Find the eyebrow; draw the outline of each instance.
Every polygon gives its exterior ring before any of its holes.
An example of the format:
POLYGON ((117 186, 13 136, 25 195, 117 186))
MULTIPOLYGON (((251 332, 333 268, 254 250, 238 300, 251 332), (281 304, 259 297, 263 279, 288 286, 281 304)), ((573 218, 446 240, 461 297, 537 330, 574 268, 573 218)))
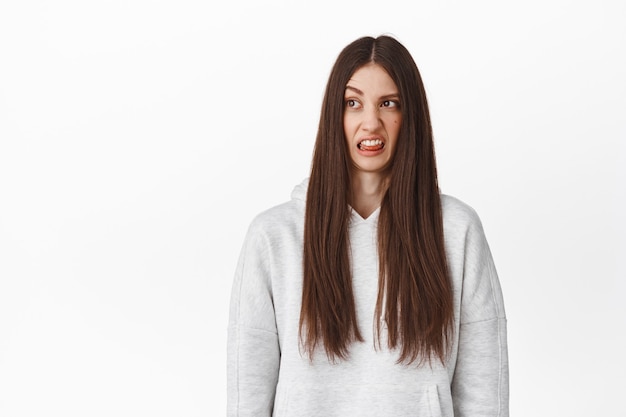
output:
MULTIPOLYGON (((391 93, 380 97, 381 100, 394 99, 399 99, 399 93, 391 93)), ((363 96, 365 94, 360 89, 347 85, 345 90, 351 90, 358 94, 359 95, 363 96)))
POLYGON ((351 90, 355 92, 360 95, 364 95, 364 93, 360 90, 358 88, 354 87, 348 85, 347 87, 346 85, 346 90, 351 90))

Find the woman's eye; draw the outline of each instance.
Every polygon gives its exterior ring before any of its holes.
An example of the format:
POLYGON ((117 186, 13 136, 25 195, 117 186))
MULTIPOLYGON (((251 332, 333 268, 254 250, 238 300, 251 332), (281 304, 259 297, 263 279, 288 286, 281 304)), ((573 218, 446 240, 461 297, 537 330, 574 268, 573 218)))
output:
POLYGON ((398 102, 391 100, 386 100, 384 101, 383 101, 381 106, 384 107, 390 108, 394 108, 399 106, 398 102))
POLYGON ((349 108, 359 108, 360 105, 359 102, 353 99, 350 99, 346 100, 346 106, 349 108))

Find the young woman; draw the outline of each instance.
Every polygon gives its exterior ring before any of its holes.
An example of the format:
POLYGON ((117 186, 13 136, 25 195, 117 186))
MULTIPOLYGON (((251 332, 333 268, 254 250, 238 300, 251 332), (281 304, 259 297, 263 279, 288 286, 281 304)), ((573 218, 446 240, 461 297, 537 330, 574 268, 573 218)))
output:
POLYGON ((477 213, 465 203, 439 192, 429 111, 420 73, 409 52, 393 37, 361 38, 343 48, 331 72, 324 98, 310 176, 293 190, 291 201, 260 213, 250 225, 235 274, 230 311, 228 351, 228 415, 261 417, 356 416, 508 416, 508 371, 505 310, 497 274, 477 213))

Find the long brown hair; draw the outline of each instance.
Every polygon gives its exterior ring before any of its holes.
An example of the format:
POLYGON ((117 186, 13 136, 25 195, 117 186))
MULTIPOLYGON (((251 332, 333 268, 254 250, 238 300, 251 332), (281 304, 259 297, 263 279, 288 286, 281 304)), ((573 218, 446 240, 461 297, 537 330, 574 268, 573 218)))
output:
MULTIPOLYGON (((444 246, 443 224, 431 124, 426 95, 418 68, 407 49, 391 36, 358 38, 342 50, 331 71, 324 96, 312 162, 307 195, 304 233, 303 286, 300 326, 300 341, 311 359, 316 348, 321 344, 330 360, 347 359, 351 343, 364 340, 358 327, 350 266, 348 225, 350 221, 351 165, 343 130, 344 94, 347 83, 354 72, 365 64, 376 63, 386 70, 399 90, 402 119, 397 145, 391 166, 389 186, 382 201, 378 223, 379 283, 375 317, 383 317, 387 325, 389 349, 400 349, 398 362, 420 364, 434 356, 443 362, 447 354, 453 329, 453 303, 444 246)), ((376 319, 377 345, 379 349, 381 328, 380 320, 376 319)))

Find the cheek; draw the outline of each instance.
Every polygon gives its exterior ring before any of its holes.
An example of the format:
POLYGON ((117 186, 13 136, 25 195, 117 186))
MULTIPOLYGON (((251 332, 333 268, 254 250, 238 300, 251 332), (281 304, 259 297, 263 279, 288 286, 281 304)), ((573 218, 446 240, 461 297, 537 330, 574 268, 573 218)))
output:
POLYGON ((351 136, 349 130, 349 124, 345 117, 343 121, 343 127, 344 141, 346 145, 349 149, 350 140, 351 136))
POLYGON ((351 118, 347 116, 343 118, 343 127, 344 133, 347 139, 348 139, 352 137, 352 133, 354 129, 354 123, 351 119, 351 118))
POLYGON ((397 137, 398 134, 401 126, 401 118, 399 117, 395 117, 389 121, 390 131, 392 135, 397 137))
POLYGON ((394 150, 397 144, 399 133, 401 125, 401 119, 399 118, 395 118, 391 123, 390 134, 393 138, 393 146, 394 150))

